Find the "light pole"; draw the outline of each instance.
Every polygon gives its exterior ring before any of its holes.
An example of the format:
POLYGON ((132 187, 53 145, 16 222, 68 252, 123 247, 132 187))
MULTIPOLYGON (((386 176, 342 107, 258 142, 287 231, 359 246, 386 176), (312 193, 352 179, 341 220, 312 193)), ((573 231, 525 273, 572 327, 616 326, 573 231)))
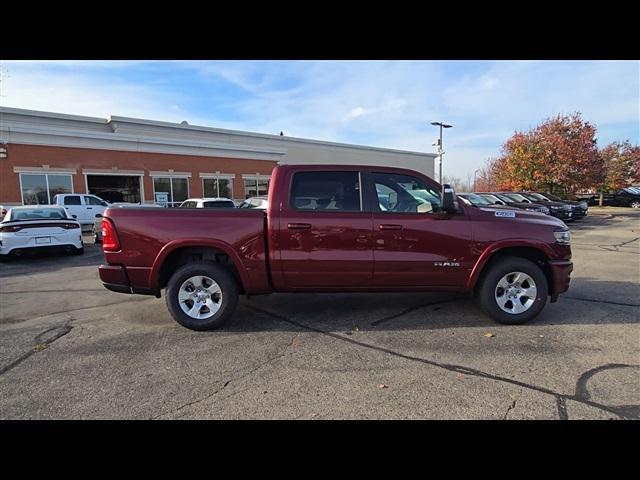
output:
POLYGON ((473 189, 475 193, 477 191, 476 178, 476 174, 482 169, 478 169, 474 171, 474 180, 473 189))
POLYGON ((439 153, 440 158, 439 169, 439 182, 442 186, 442 170, 443 154, 444 154, 442 142, 442 128, 451 128, 452 125, 445 124, 441 122, 431 122, 431 125, 439 126, 439 153))

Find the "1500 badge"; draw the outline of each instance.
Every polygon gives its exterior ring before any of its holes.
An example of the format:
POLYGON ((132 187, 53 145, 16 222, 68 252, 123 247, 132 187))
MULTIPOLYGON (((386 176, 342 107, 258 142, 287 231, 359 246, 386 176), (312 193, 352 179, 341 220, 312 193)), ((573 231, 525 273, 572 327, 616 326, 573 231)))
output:
POLYGON ((496 211, 495 214, 496 217, 501 217, 514 218, 516 217, 516 213, 511 211, 496 211))
POLYGON ((446 261, 444 262, 434 262, 434 266, 439 267, 459 267, 461 263, 457 262, 452 262, 446 261))

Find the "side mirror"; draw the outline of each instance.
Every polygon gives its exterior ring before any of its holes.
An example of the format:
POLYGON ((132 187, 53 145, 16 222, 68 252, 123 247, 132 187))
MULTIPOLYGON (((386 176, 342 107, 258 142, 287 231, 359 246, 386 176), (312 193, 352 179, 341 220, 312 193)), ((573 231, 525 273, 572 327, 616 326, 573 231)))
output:
POLYGON ((102 218, 103 215, 99 213, 95 215, 95 218, 102 218))
POLYGON ((75 219, 77 219, 77 215, 73 215, 71 216, 75 219))
POLYGON ((453 188, 448 184, 442 184, 441 203, 441 207, 443 212, 450 213, 456 213, 457 209, 455 203, 455 193, 453 188))

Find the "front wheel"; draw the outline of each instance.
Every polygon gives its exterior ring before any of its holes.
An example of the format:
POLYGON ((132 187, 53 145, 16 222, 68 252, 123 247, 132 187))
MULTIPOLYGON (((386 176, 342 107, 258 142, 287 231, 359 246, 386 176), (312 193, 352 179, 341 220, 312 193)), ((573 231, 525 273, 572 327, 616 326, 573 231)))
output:
POLYGON ((166 303, 171 314, 178 323, 187 328, 198 331, 218 328, 231 317, 237 305, 238 299, 238 286, 235 279, 228 269, 217 263, 204 261, 189 263, 181 267, 173 273, 167 285, 166 294, 166 303))
POLYGON ((635 209, 640 209, 640 201, 633 201, 630 206, 635 209))
POLYGON ((524 258, 512 257, 504 257, 493 264, 484 277, 477 291, 477 299, 482 310, 489 316, 496 321, 503 324, 523 324, 536 317, 541 311, 546 303, 548 295, 548 284, 545 274, 538 265, 524 258))

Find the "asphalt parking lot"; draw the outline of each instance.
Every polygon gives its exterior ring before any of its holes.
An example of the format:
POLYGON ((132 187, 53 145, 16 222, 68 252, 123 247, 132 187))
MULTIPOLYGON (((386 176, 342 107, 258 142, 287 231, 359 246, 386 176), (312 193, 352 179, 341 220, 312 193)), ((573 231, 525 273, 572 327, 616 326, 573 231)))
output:
POLYGON ((89 243, 84 256, 45 256, 0 263, 0 419, 579 419, 640 419, 640 211, 622 208, 590 208, 591 216, 571 225, 575 269, 570 290, 531 323, 523 326, 500 326, 481 314, 472 299, 440 294, 280 294, 242 299, 233 321, 220 332, 194 332, 179 326, 170 317, 163 299, 115 294, 101 287, 96 268, 102 261, 102 250, 89 243))

